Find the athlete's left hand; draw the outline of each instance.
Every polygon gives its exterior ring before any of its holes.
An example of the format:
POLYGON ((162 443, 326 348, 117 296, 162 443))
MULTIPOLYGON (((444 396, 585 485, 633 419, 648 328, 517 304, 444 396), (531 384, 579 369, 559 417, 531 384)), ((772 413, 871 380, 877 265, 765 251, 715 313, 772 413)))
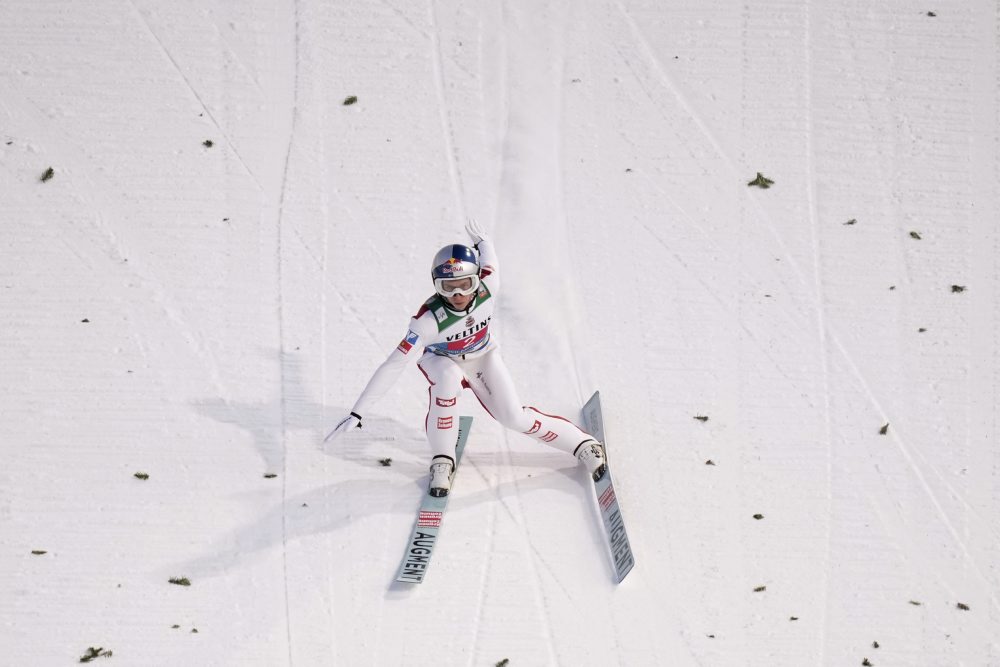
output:
POLYGON ((480 223, 475 218, 469 218, 466 225, 466 230, 473 242, 474 246, 476 246, 483 241, 488 240, 488 238, 484 229, 480 223))
POLYGON ((362 427, 361 420, 361 416, 352 412, 347 417, 343 418, 329 434, 324 438, 324 442, 337 439, 341 435, 354 429, 362 427))

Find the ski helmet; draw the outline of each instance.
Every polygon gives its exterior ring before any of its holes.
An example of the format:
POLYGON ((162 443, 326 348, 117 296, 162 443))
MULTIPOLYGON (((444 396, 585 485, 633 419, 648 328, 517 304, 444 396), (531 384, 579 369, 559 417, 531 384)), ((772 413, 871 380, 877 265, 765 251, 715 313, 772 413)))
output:
POLYGON ((473 294, 478 290, 480 283, 480 267, 478 258, 472 249, 459 243, 443 247, 435 256, 432 265, 432 277, 437 293, 443 296, 450 297, 457 295, 467 296, 473 294), (465 283, 464 278, 472 279, 465 283), (461 280, 463 284, 457 283, 461 280))

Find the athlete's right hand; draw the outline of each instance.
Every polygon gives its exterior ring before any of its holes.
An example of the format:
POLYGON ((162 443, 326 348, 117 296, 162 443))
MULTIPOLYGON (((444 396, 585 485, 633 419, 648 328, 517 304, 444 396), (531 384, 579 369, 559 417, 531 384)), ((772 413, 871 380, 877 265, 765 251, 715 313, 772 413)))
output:
POLYGON ((342 419, 328 435, 324 438, 324 442, 336 439, 343 434, 355 428, 361 428, 361 416, 351 411, 350 415, 342 419))
POLYGON ((481 224, 475 218, 469 218, 466 225, 466 230, 473 242, 474 246, 478 249, 478 244, 488 239, 484 229, 481 224))

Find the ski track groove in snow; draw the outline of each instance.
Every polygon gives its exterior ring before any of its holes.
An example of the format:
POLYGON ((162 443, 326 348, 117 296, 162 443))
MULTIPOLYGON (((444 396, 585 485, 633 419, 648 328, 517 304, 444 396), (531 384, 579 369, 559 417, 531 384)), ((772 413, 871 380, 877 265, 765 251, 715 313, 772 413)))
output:
MULTIPOLYGON (((480 568, 480 585, 477 597, 475 617, 472 624, 472 641, 470 654, 470 663, 479 654, 486 592, 489 588, 490 575, 492 567, 495 550, 496 530, 496 506, 490 508, 487 535, 489 536, 486 547, 483 562, 480 568)), ((478 468, 470 460, 469 463, 484 482, 489 482, 478 468)))
POLYGON ((436 0, 428 0, 428 14, 431 28, 429 45, 439 114, 444 151, 452 193, 455 199, 457 211, 463 223, 467 217, 461 174, 458 163, 455 145, 454 128, 449 115, 440 39, 440 28, 437 16, 436 0))
MULTIPOLYGON (((510 466, 508 470, 512 475, 515 481, 515 486, 519 491, 515 496, 518 507, 516 511, 507 500, 497 494, 497 499, 513 523, 519 527, 526 547, 533 556, 526 559, 532 564, 533 577, 538 583, 538 590, 544 595, 545 588, 538 564, 540 564, 568 601, 574 602, 575 598, 570 587, 560 575, 559 568, 551 563, 549 557, 532 540, 528 523, 525 519, 526 515, 520 486, 518 482, 519 478, 515 475, 513 466, 509 464, 510 460, 509 448, 507 449, 505 458, 510 466)), ((549 639, 548 646, 551 654, 555 655, 555 649, 552 643, 550 609, 547 604, 542 604, 540 608, 546 629, 546 635, 549 639)))
MULTIPOLYGON (((502 508, 511 522, 519 528, 525 549, 524 553, 525 561, 531 566, 535 604, 544 625, 542 635, 547 638, 546 643, 549 654, 549 664, 557 664, 552 639, 551 623, 548 617, 548 606, 543 604, 545 587, 539 573, 536 559, 540 560, 569 598, 568 592, 542 554, 532 542, 523 519, 524 515, 520 494, 515 494, 520 510, 516 512, 475 462, 470 461, 471 465, 494 499, 489 511, 489 540, 481 572, 481 587, 478 599, 476 616, 473 627, 473 641, 470 659, 474 662, 480 652, 481 635, 486 602, 485 591, 490 590, 491 578, 496 551, 497 525, 497 515, 502 508)), ((503 450, 503 457, 505 464, 502 469, 514 479, 517 489, 517 478, 510 463, 509 446, 509 437, 506 432, 502 435, 506 445, 503 450)))
MULTIPOLYGON (((967 401, 980 409, 970 412, 968 430, 970 458, 968 473, 973 476, 971 482, 976 496, 972 501, 994 513, 1000 504, 1000 460, 995 439, 998 432, 998 396, 1000 340, 998 329, 1000 314, 997 286, 1000 275, 1000 243, 994 218, 1000 199, 1000 106, 997 95, 997 84, 1000 79, 1000 8, 993 2, 983 0, 976 3, 976 38, 982 54, 991 53, 991 58, 977 58, 973 64, 972 85, 980 93, 973 98, 972 126, 978 136, 970 142, 973 192, 980 194, 972 201, 972 210, 976 220, 972 225, 980 231, 978 241, 971 250, 970 282, 973 286, 973 317, 970 338, 972 361, 967 386, 967 401)), ((990 620, 993 628, 1000 627, 1000 614, 994 610, 990 620)), ((984 552, 996 568, 997 552, 995 548, 984 552)), ((1000 652, 994 643, 994 658, 1000 652)))
MULTIPOLYGON (((511 451, 511 434, 504 429, 502 436, 503 444, 502 453, 504 473, 514 480, 514 488, 518 491, 513 495, 518 505, 517 510, 495 490, 496 498, 521 535, 524 559, 530 565, 536 611, 543 624, 543 634, 548 657, 548 664, 559 664, 550 606, 547 599, 547 587, 543 581, 539 567, 539 562, 568 599, 573 599, 557 570, 553 567, 531 538, 530 528, 525 518, 521 480, 512 464, 511 451)), ((505 122, 498 140, 500 148, 501 164, 500 174, 505 174, 510 167, 506 160, 507 156, 516 155, 522 147, 520 133, 510 131, 517 128, 517 122, 511 123, 517 111, 512 105, 510 84, 511 58, 519 55, 510 50, 510 31, 515 28, 519 19, 518 12, 524 12, 522 5, 515 7, 510 0, 503 0, 500 4, 501 21, 498 27, 500 48, 502 109, 505 122)), ((499 218, 504 205, 517 207, 520 193, 508 186, 504 188, 505 180, 501 178, 500 185, 501 189, 497 201, 499 218)), ((494 232, 499 236, 510 223, 506 223, 494 232)), ((511 266, 509 258, 505 266, 511 266)))
MULTIPOLYGON (((336 293, 340 298, 346 311, 350 313, 360 327, 379 351, 384 350, 384 345, 362 314, 354 307, 353 302, 340 288, 337 284, 331 282, 326 270, 326 262, 314 254, 308 243, 293 223, 288 223, 287 226, 290 232, 300 244, 301 248, 312 261, 319 272, 324 285, 331 291, 336 293)), ((327 229, 324 225, 324 235, 327 229)))
POLYGON ((141 11, 136 5, 134 0, 128 0, 131 7, 143 26, 158 46, 160 51, 186 86, 203 111, 205 115, 216 128, 224 139, 227 145, 261 192, 266 189, 246 162, 228 134, 223 128, 215 117, 176 60, 153 29, 141 11))
POLYGON ((817 334, 822 375, 820 385, 822 389, 823 438, 824 442, 826 477, 825 547, 821 607, 823 616, 819 624, 820 630, 818 651, 818 664, 825 664, 827 660, 826 649, 830 628, 830 591, 832 551, 832 530, 830 517, 832 513, 832 460, 833 424, 831 404, 830 349, 827 339, 827 315, 824 303, 824 285, 820 230, 816 185, 816 159, 814 141, 814 105, 813 92, 814 82, 812 22, 813 18, 812 0, 805 0, 804 56, 806 75, 805 82, 806 102, 806 193, 812 242, 815 290, 817 297, 817 334))
MULTIPOLYGON (((342 623, 338 617, 331 558, 327 557, 322 572, 324 576, 324 589, 326 593, 323 610, 332 627, 327 634, 328 656, 338 655, 337 634, 333 629, 342 623)), ((319 204, 322 229, 322 260, 315 258, 320 263, 319 272, 321 284, 331 285, 329 260, 331 249, 331 212, 329 190, 323 186, 320 193, 319 204)), ((320 414, 322 427, 330 423, 326 406, 327 397, 330 396, 330 346, 325 344, 320 346, 320 400, 322 404, 320 414)), ((328 341, 330 337, 328 322, 330 289, 323 289, 320 294, 319 335, 321 341, 328 341)), ((321 184, 330 182, 329 160, 327 150, 326 132, 320 132, 317 148, 321 174, 321 184)), ((319 95, 317 104, 319 108, 318 118, 326 118, 328 111, 325 96, 319 95)), ((332 478, 330 459, 325 457, 323 465, 324 478, 332 478)), ((331 525, 333 508, 329 505, 324 505, 323 511, 327 525, 331 525)), ((329 552, 333 538, 327 537, 326 544, 329 552)), ((356 322, 363 321, 355 315, 356 322)), ((338 421, 342 413, 337 414, 338 421)), ((380 608, 380 618, 383 613, 380 608)))
POLYGON ((257 77, 247 65, 245 61, 245 57, 241 55, 238 49, 226 34, 231 30, 226 30, 218 22, 212 21, 212 24, 215 28, 219 38, 240 68, 240 70, 253 85, 260 98, 262 101, 266 99, 265 93, 257 77))
POLYGON ((276 255, 278 290, 278 306, 281 424, 282 481, 281 488, 281 558, 285 608, 284 613, 288 666, 294 665, 294 636, 291 618, 291 597, 289 581, 288 526, 288 463, 289 423, 287 354, 289 354, 286 328, 292 325, 286 318, 285 298, 288 287, 284 268, 286 247, 284 237, 287 230, 291 229, 299 240, 305 245, 294 226, 286 220, 285 208, 291 162, 299 116, 301 49, 300 12, 299 0, 292 0, 294 38, 293 73, 291 108, 281 180, 274 198, 276 202, 276 255))
MULTIPOLYGON (((567 197, 565 173, 567 160, 562 129, 567 123, 566 86, 570 78, 566 45, 571 29, 571 21, 576 2, 570 2, 563 6, 560 16, 558 48, 558 68, 556 110, 557 123, 552 132, 554 136, 557 168, 553 176, 556 182, 555 190, 558 194, 553 219, 558 220, 560 235, 558 246, 565 249, 567 268, 566 275, 579 275, 590 268, 576 261, 574 250, 574 236, 567 212, 566 201, 567 197)), ((563 333, 574 351, 570 358, 574 380, 572 384, 576 390, 575 403, 581 406, 585 404, 585 394, 589 399, 588 388, 585 384, 584 361, 592 355, 591 347, 586 344, 583 310, 584 299, 574 281, 568 287, 566 309, 569 316, 562 318, 563 333)))
POLYGON ((380 4, 394 14, 401 22, 424 40, 432 41, 433 37, 429 32, 413 22, 407 15, 394 6, 390 5, 387 0, 379 0, 380 4))

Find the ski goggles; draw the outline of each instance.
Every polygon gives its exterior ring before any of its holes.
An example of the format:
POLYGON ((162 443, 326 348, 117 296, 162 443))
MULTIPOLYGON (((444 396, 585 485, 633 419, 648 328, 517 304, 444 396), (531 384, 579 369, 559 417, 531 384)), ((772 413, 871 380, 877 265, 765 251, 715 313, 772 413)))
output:
POLYGON ((480 286, 480 279, 478 275, 457 278, 438 278, 434 279, 435 290, 441 295, 447 297, 453 297, 458 295, 465 296, 471 295, 477 292, 480 286))

